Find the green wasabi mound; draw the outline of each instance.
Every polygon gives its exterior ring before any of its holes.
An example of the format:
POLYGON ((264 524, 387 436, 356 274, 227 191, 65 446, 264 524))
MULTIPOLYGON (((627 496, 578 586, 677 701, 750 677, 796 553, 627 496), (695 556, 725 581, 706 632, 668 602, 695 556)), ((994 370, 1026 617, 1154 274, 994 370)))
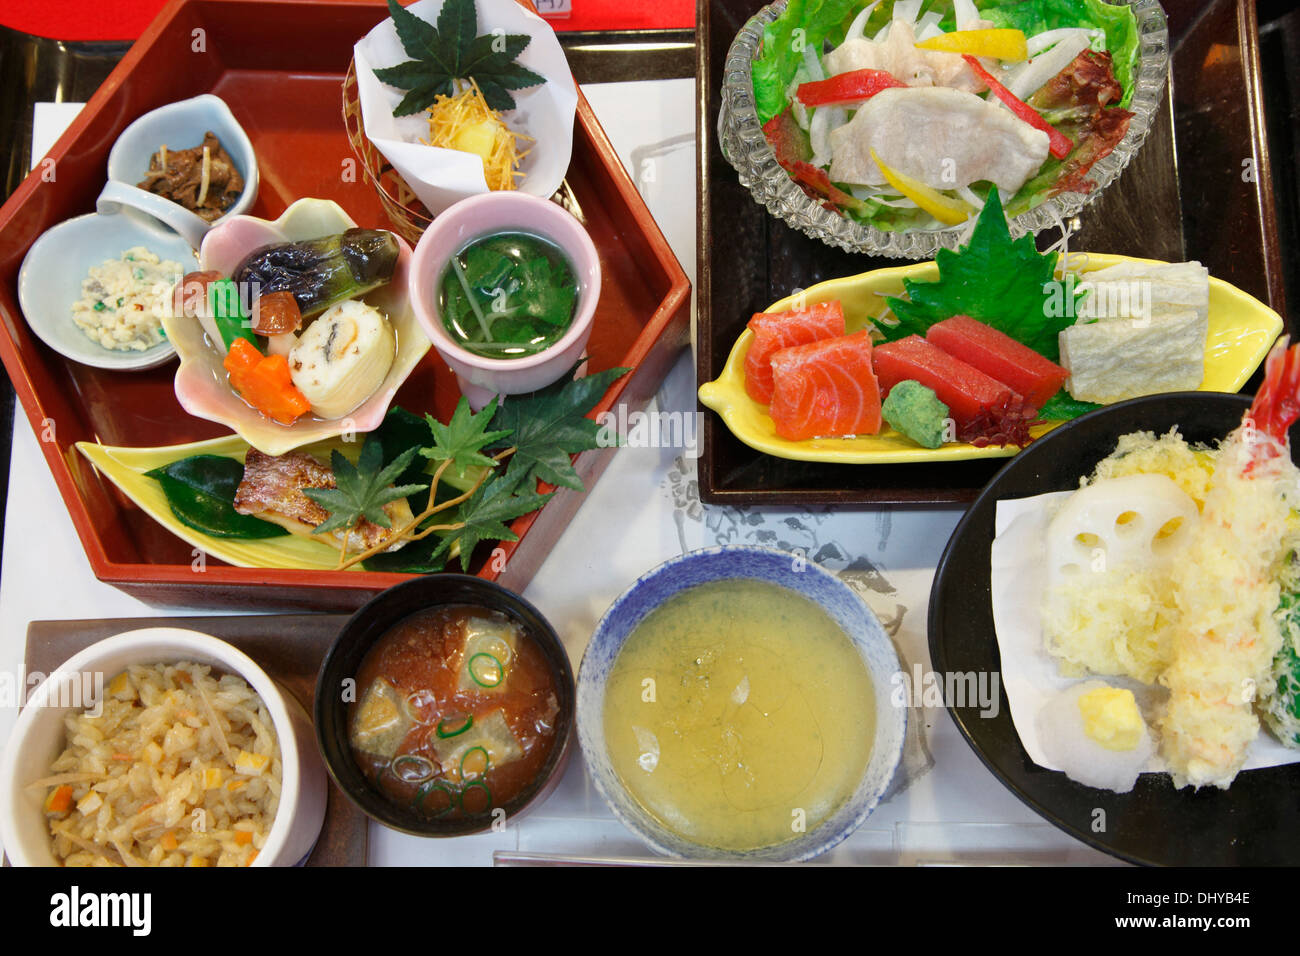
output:
POLYGON ((894 429, 926 448, 934 449, 941 446, 945 439, 945 426, 949 413, 948 406, 938 399, 934 391, 914 380, 904 380, 893 387, 884 401, 881 409, 884 420, 894 429))

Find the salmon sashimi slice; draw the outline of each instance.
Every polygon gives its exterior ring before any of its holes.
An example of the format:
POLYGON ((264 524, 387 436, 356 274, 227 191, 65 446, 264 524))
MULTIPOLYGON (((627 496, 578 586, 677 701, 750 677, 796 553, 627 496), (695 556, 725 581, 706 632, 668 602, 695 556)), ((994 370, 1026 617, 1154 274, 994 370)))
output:
MULTIPOLYGON (((245 459, 244 475, 235 493, 233 504, 237 513, 255 516, 277 524, 298 535, 328 539, 338 545, 344 543, 342 530, 315 536, 313 529, 329 517, 329 511, 302 493, 304 488, 334 489, 337 485, 332 469, 307 453, 293 452, 279 456, 270 456, 250 448, 245 459)), ((393 532, 362 517, 348 536, 348 548, 353 551, 366 550, 383 541, 393 532)), ((405 497, 384 506, 393 528, 402 527, 414 517, 405 497)), ((394 551, 405 545, 404 540, 386 550, 394 551)))
POLYGON ((771 363, 774 380, 774 392, 769 410, 778 436, 790 440, 802 440, 817 437, 839 437, 879 433, 881 425, 881 398, 876 376, 873 370, 871 337, 867 330, 850 335, 825 339, 780 350, 772 356, 771 363))
POLYGON ((920 336, 912 336, 879 346, 874 351, 873 360, 880 387, 885 394, 898 382, 911 379, 919 382, 935 392, 940 401, 947 405, 958 427, 974 421, 982 411, 1020 404, 1024 401, 1010 387, 949 354, 920 336))
POLYGON ((772 357, 779 350, 845 334, 845 320, 841 304, 838 300, 810 305, 805 308, 778 313, 758 313, 753 316, 747 326, 755 335, 745 359, 745 382, 747 394, 755 401, 765 405, 771 402, 773 394, 772 357))

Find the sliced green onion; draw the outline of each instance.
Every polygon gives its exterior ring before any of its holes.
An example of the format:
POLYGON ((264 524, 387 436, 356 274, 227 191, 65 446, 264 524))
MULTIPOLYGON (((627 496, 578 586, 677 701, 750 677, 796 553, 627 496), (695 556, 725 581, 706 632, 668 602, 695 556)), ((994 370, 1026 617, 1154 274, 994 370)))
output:
POLYGON ((504 667, 499 659, 495 655, 484 653, 477 653, 470 658, 467 665, 470 677, 478 685, 487 688, 491 688, 500 685, 504 678, 504 667), (495 665, 495 672, 484 672, 485 668, 490 668, 495 665), (476 661, 485 660, 483 664, 476 665, 476 661))
POLYGON ((481 813, 489 811, 492 807, 492 795, 490 789, 484 781, 480 780, 476 780, 464 785, 460 796, 462 809, 469 813, 481 813), (465 797, 472 788, 481 788, 486 795, 487 802, 485 807, 480 811, 471 811, 465 808, 465 797))
POLYGON ((490 767, 490 758, 487 750, 482 746, 476 746, 466 751, 462 756, 460 764, 460 774, 462 781, 470 778, 466 771, 466 762, 470 755, 477 751, 482 753, 484 763, 482 769, 471 779, 480 780, 486 775, 490 767))
MULTIPOLYGON (((469 730, 473 725, 475 719, 470 715, 465 717, 460 725, 447 726, 450 719, 447 718, 441 719, 435 729, 436 736, 440 738, 445 739, 461 735, 469 730)), ((453 722, 456 718, 450 718, 453 722)))
POLYGON ((92 310, 99 312, 103 311, 107 308, 104 302, 101 300, 95 303, 92 310))
POLYGON ((430 816, 439 817, 455 809, 460 795, 443 781, 439 779, 426 782, 420 786, 412 803, 413 808, 420 812, 429 813, 430 816), (448 806, 438 811, 430 813, 423 806, 425 799, 436 790, 440 790, 448 795, 449 801, 448 806))

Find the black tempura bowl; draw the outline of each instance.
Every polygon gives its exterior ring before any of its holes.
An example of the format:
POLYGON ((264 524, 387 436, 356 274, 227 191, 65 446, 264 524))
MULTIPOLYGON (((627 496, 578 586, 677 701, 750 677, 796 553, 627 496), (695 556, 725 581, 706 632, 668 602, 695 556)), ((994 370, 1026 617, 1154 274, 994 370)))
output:
MULTIPOLYGON (((947 708, 961 733, 985 765, 1021 800, 1048 821, 1092 847, 1134 863, 1189 866, 1294 865, 1300 862, 1300 764, 1242 772, 1229 788, 1175 789, 1168 774, 1142 774, 1132 792, 1121 794, 1086 787, 1032 762, 1020 742, 1004 690, 995 716, 980 717, 980 705, 947 708)), ((941 676, 953 672, 1000 673, 1001 662, 991 611, 990 560, 997 501, 1078 488, 1078 481, 1114 450, 1120 436, 1139 430, 1163 434, 1175 425, 1189 442, 1217 443, 1239 425, 1250 404, 1250 397, 1220 393, 1186 392, 1143 397, 1100 409, 1047 433, 1015 457, 988 484, 955 529, 937 569, 929 607, 929 647, 934 668, 941 676)), ((1292 449, 1300 436, 1300 426, 1292 429, 1292 449)))
POLYGON ((553 627, 530 603, 500 585, 476 577, 457 574, 436 574, 410 580, 380 593, 350 617, 323 660, 316 684, 314 719, 317 739, 329 773, 344 794, 373 820, 398 831, 423 837, 451 837, 489 830, 495 814, 450 819, 429 818, 386 797, 367 780, 353 756, 349 742, 348 705, 343 698, 344 682, 355 678, 364 657, 378 640, 408 616, 444 605, 473 605, 504 613, 521 623, 551 664, 559 707, 555 739, 550 756, 534 780, 514 799, 500 806, 510 823, 546 797, 558 782, 569 754, 574 723, 575 681, 567 652, 553 627))

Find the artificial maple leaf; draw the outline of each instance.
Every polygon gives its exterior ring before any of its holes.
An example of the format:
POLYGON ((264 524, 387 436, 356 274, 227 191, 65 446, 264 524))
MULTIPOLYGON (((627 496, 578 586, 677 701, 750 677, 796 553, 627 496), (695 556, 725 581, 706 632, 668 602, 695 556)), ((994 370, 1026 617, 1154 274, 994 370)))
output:
POLYGON ((505 523, 541 508, 554 493, 541 494, 534 491, 516 492, 518 482, 508 477, 502 476, 488 480, 475 491, 473 495, 459 506, 456 515, 456 522, 460 527, 445 533, 444 537, 448 542, 459 541, 459 554, 462 568, 468 570, 473 551, 482 540, 517 541, 517 537, 505 523))
POLYGON ((510 435, 509 430, 486 431, 496 412, 498 398, 494 397, 479 413, 472 413, 467 400, 462 396, 449 422, 445 425, 426 413, 426 421, 435 441, 434 446, 420 449, 420 454, 434 461, 451 461, 458 474, 463 475, 468 467, 496 467, 495 459, 481 453, 483 448, 510 435))
POLYGON ((414 457, 416 449, 408 449, 384 467, 381 443, 368 438, 363 446, 358 462, 355 466, 337 450, 332 451, 331 461, 336 487, 332 489, 303 488, 303 494, 330 512, 330 517, 315 528, 314 533, 320 534, 351 527, 363 517, 382 528, 391 528, 391 520, 383 508, 386 504, 424 489, 427 485, 392 485, 393 481, 404 471, 414 457))
POLYGON ((581 490, 583 486, 569 456, 599 446, 600 424, 586 416, 613 382, 630 370, 624 368, 615 368, 566 381, 562 381, 531 395, 511 398, 496 412, 492 426, 511 432, 510 440, 516 449, 510 460, 507 475, 521 483, 529 479, 539 479, 551 484, 581 490))
POLYGON ((512 110, 516 104, 509 91, 539 85, 546 79, 515 61, 532 40, 527 34, 503 34, 477 35, 477 11, 473 0, 445 0, 434 26, 411 13, 394 0, 386 0, 399 40, 410 60, 392 67, 376 68, 374 73, 382 82, 408 91, 393 112, 394 116, 412 115, 425 110, 438 95, 451 96, 457 92, 457 81, 475 79, 488 106, 496 110, 512 110))

